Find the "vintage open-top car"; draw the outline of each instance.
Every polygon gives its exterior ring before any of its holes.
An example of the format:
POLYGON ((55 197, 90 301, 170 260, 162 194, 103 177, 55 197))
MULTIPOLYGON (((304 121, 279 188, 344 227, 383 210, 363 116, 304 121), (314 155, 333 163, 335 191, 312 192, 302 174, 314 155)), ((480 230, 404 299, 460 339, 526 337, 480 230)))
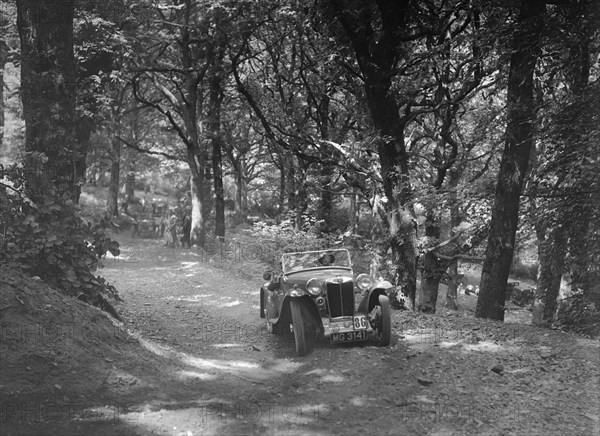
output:
POLYGON ((260 289, 260 317, 266 319, 268 332, 287 336, 292 333, 298 356, 305 355, 315 342, 327 337, 331 343, 351 342, 367 340, 369 335, 374 335, 381 346, 390 345, 391 333, 390 304, 386 291, 393 287, 388 281, 375 281, 367 274, 354 275, 350 254, 346 249, 325 250, 288 253, 283 254, 281 262, 282 273, 277 275, 267 270, 263 277, 267 282, 260 289))

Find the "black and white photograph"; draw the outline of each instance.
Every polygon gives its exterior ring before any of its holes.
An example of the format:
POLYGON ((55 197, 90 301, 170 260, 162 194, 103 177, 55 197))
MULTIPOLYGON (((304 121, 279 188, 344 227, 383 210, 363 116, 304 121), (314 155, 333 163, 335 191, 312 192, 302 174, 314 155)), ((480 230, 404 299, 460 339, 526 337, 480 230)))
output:
POLYGON ((596 0, 0 0, 0 433, 4 436, 324 436, 337 435, 478 436, 600 436, 600 3, 596 0))

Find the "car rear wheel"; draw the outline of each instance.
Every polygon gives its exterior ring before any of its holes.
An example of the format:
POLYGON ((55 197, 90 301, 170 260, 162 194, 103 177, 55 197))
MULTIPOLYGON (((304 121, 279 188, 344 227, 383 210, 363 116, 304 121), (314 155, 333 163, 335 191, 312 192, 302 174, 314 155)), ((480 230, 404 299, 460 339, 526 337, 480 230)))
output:
POLYGON ((307 354, 308 350, 307 331, 302 314, 302 309, 301 302, 294 299, 290 300, 290 306, 292 318, 292 323, 295 343, 296 349, 298 356, 303 356, 307 354))
POLYGON ((382 346, 389 346, 391 341, 391 312, 389 298, 384 295, 379 295, 379 304, 378 311, 376 316, 377 322, 377 326, 376 331, 379 343, 382 346))

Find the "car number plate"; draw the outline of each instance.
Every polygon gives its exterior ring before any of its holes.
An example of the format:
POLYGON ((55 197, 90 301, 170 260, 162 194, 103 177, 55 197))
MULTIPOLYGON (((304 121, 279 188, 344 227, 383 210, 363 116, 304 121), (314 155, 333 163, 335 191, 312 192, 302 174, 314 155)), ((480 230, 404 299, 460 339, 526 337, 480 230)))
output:
POLYGON ((330 337, 331 343, 350 342, 355 341, 367 340, 367 334, 366 330, 359 330, 357 331, 346 332, 340 333, 332 333, 330 337))

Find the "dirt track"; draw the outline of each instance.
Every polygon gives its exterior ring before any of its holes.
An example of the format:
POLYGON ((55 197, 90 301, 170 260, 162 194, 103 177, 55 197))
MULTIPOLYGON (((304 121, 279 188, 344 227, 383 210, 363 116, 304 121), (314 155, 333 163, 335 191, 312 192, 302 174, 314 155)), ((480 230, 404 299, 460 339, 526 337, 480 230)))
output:
MULTIPOLYGON (((101 383, 93 397, 86 400, 86 412, 75 419, 19 425, 11 420, 8 434, 161 434, 175 435, 234 434, 425 434, 429 435, 480 434, 550 435, 555 434, 599 434, 598 372, 600 367, 598 342, 523 325, 486 322, 457 313, 427 316, 405 312, 393 312, 393 347, 380 348, 373 342, 345 345, 318 344, 310 355, 297 359, 291 341, 269 335, 258 313, 258 291, 262 281, 241 279, 229 269, 217 268, 193 251, 166 248, 157 241, 123 241, 125 248, 122 259, 108 259, 101 274, 116 285, 125 301, 117 306, 141 351, 136 354, 120 352, 102 362, 101 383), (489 370, 498 363, 505 367, 501 375, 489 370)), ((74 382, 84 375, 66 365, 74 382)))

